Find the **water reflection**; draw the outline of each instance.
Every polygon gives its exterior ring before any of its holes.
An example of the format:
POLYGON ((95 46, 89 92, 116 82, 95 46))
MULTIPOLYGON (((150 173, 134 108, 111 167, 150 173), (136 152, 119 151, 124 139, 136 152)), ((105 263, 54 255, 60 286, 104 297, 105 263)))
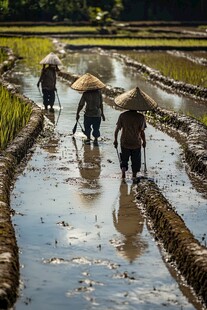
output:
POLYGON ((64 61, 64 63, 69 71, 75 74, 83 74, 88 71, 98 77, 102 79, 103 82, 114 87, 123 87, 126 91, 138 86, 158 103, 159 106, 168 110, 173 110, 177 112, 182 113, 186 115, 193 115, 196 117, 200 117, 207 113, 207 107, 205 102, 193 99, 188 98, 184 96, 169 92, 160 88, 144 78, 136 69, 131 68, 123 63, 120 59, 116 59, 107 55, 97 55, 92 52, 87 51, 74 54, 68 53, 64 61))
POLYGON ((113 222, 116 229, 123 237, 121 244, 116 247, 120 254, 130 262, 132 262, 136 259, 143 254, 147 247, 146 241, 142 240, 141 236, 143 229, 144 223, 144 219, 139 209, 138 209, 134 200, 134 195, 132 191, 132 185, 128 185, 127 183, 122 182, 120 186, 119 207, 118 213, 114 208, 112 215, 113 215, 113 222))
POLYGON ((44 114, 51 122, 51 123, 55 125, 55 114, 54 110, 46 110, 45 109, 44 114))
POLYGON ((81 182, 81 186, 79 191, 79 195, 87 200, 90 199, 95 199, 101 194, 100 189, 101 187, 99 182, 99 178, 101 171, 101 156, 99 147, 94 145, 93 143, 89 144, 84 144, 83 142, 83 149, 82 158, 80 155, 80 150, 78 150, 75 138, 73 138, 73 142, 76 150, 76 157, 78 161, 78 165, 80 176, 82 177, 81 182))
POLYGON ((70 72, 80 75, 82 75, 88 72, 98 77, 106 83, 110 81, 114 76, 113 71, 113 65, 112 60, 109 56, 97 54, 93 52, 81 52, 81 54, 79 53, 71 53, 67 54, 67 55, 63 61, 63 63, 67 68, 70 72))

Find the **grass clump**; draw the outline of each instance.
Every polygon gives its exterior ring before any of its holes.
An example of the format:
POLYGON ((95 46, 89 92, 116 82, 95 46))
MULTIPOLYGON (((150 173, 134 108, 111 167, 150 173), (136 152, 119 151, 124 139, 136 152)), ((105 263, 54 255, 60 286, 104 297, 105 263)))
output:
POLYGON ((7 54, 4 48, 0 47, 0 64, 4 62, 7 58, 7 54))
POLYGON ((206 126, 207 126, 207 114, 204 114, 203 116, 198 119, 198 120, 206 126))
POLYGON ((32 111, 32 106, 27 104, 25 104, 19 99, 15 96, 10 94, 7 89, 5 89, 1 84, 0 87, 0 150, 1 150, 5 149, 9 142, 13 140, 18 133, 28 122, 30 118, 32 111))

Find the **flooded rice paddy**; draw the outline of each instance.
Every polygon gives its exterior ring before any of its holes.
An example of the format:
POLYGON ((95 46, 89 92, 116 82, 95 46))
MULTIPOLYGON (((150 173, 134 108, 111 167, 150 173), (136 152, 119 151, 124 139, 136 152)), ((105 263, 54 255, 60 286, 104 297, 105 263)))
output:
MULTIPOLYGON (((71 89, 66 81, 58 81, 57 87, 62 109, 59 109, 57 100, 54 114, 48 112, 49 121, 47 128, 54 124, 54 135, 50 136, 47 129, 43 138, 38 140, 31 153, 29 159, 18 176, 11 197, 11 207, 17 212, 13 218, 20 253, 21 275, 20 297, 14 307, 15 310, 32 309, 97 309, 202 309, 201 305, 174 267, 168 263, 168 256, 157 242, 150 228, 150 223, 135 200, 136 186, 132 184, 130 171, 128 172, 126 183, 122 183, 117 155, 113 146, 113 132, 120 112, 107 104, 104 105, 106 121, 101 123, 101 138, 98 146, 83 144, 83 135, 79 127, 74 140, 71 135, 77 107, 81 94, 71 89)), ((167 198, 182 217, 188 227, 200 242, 206 246, 206 217, 207 213, 206 194, 198 180, 187 174, 182 149, 175 139, 149 125, 146 130, 147 144, 147 175, 153 178, 167 198)), ((97 55, 86 53, 73 53, 64 59, 65 69, 77 74, 89 72, 97 76, 105 83, 114 87, 121 87, 128 90, 138 85, 158 102, 160 106, 186 112, 190 110, 197 114, 202 113, 204 108, 192 100, 166 93, 146 81, 119 61, 104 55, 97 55)), ((42 99, 37 87, 37 78, 20 62, 11 79, 17 83, 21 92, 42 106, 42 99)))

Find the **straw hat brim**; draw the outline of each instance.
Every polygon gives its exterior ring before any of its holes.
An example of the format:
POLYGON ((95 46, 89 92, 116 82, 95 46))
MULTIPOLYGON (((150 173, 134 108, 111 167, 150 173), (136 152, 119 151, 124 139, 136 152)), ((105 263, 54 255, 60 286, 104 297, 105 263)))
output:
POLYGON ((105 86, 105 84, 101 82, 98 78, 89 73, 86 73, 77 79, 71 86, 72 89, 79 91, 95 90, 104 88, 105 86))
POLYGON ((147 111, 155 109, 157 107, 157 103, 149 96, 146 93, 139 89, 139 87, 137 87, 120 95, 115 98, 115 104, 121 108, 128 110, 147 111))
POLYGON ((49 54, 44 58, 40 61, 40 64, 45 64, 56 65, 60 65, 62 64, 58 56, 56 55, 52 52, 49 54))

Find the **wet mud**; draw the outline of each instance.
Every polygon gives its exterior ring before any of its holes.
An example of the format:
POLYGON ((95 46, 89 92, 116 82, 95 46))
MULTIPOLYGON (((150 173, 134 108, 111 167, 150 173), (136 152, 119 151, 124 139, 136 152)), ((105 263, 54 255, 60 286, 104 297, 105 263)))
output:
POLYGON ((143 180, 141 179, 137 187, 137 200, 142 203, 145 211, 152 221, 152 226, 155 231, 157 239, 161 240, 166 250, 171 256, 171 260, 177 264, 177 268, 185 278, 190 286, 191 285, 207 306, 207 249, 198 242, 186 226, 183 220, 172 207, 162 194, 156 184, 147 180, 143 180))
POLYGON ((185 156, 186 161, 190 167, 191 171, 196 173, 206 183, 207 175, 207 139, 206 141, 207 133, 207 127, 192 117, 184 116, 178 114, 170 111, 167 111, 163 109, 157 108, 154 112, 150 112, 147 117, 148 121, 156 126, 162 126, 170 127, 176 130, 176 134, 180 134, 185 138, 185 142, 183 146, 184 150, 185 156))
POLYGON ((9 156, 5 157, 1 155, 0 158, 0 177, 1 175, 0 184, 0 284, 0 305, 1 309, 6 309, 11 306, 15 301, 17 296, 17 292, 19 284, 19 268, 18 247, 16 241, 15 232, 12 224, 10 210, 9 200, 11 183, 14 173, 14 169, 13 158, 9 156))

